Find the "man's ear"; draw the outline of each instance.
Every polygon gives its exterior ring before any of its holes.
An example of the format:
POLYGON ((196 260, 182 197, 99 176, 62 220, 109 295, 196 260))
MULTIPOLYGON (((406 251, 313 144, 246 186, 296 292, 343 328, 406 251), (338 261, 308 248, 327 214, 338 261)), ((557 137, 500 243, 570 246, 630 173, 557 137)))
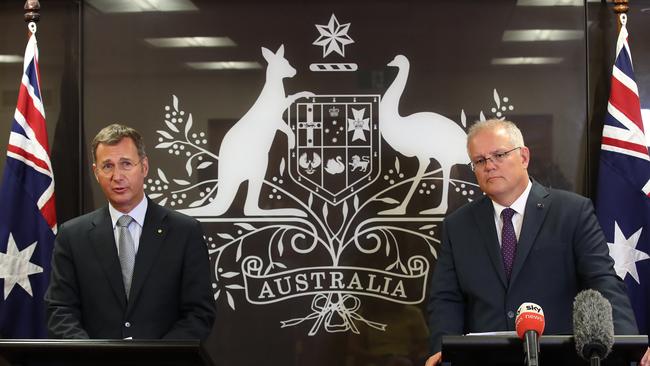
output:
POLYGON ((92 166, 93 172, 93 173, 97 181, 98 182, 99 182, 98 173, 98 169, 96 164, 94 162, 92 166))
POLYGON ((148 158, 145 156, 141 161, 141 163, 143 171, 144 176, 146 177, 148 174, 149 167, 148 162, 148 158))
POLYGON ((522 146, 520 150, 520 153, 522 161, 522 165, 526 168, 528 167, 530 160, 530 151, 526 146, 522 146))

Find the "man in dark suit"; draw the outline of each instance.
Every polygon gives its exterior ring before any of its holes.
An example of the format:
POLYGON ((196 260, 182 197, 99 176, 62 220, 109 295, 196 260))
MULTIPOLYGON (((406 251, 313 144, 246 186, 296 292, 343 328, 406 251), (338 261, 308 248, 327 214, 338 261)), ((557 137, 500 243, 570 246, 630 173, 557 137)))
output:
POLYGON ((591 201, 574 193, 546 188, 530 179, 527 172, 530 156, 520 131, 511 121, 489 120, 476 123, 469 129, 467 147, 473 171, 485 196, 466 205, 446 217, 443 224, 441 252, 434 273, 429 304, 431 337, 431 355, 426 365, 435 365, 441 361, 441 341, 443 335, 515 330, 515 313, 523 302, 533 302, 543 307, 546 323, 545 334, 572 334, 572 304, 577 293, 584 289, 595 289, 612 303, 615 334, 637 334, 638 330, 623 281, 615 273, 605 238, 596 218, 591 201))
POLYGON ((209 259, 200 224, 192 218, 159 206, 144 195, 144 181, 149 168, 141 136, 133 129, 122 125, 114 124, 101 130, 95 138, 92 145, 94 174, 108 201, 108 206, 69 221, 61 226, 55 242, 50 285, 46 295, 49 334, 52 338, 157 339, 205 339, 210 332, 214 319, 214 304, 210 281, 209 259))

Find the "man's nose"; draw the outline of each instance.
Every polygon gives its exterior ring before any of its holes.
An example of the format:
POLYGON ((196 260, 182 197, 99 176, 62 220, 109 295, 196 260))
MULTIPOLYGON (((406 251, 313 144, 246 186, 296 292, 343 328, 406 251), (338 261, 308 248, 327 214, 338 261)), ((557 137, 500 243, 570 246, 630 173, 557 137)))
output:
POLYGON ((494 162, 493 158, 487 158, 486 160, 484 169, 490 171, 488 170, 493 170, 497 168, 497 164, 494 162))
POLYGON ((125 177, 124 171, 116 167, 114 170, 113 170, 111 179, 115 181, 119 181, 124 179, 125 177))

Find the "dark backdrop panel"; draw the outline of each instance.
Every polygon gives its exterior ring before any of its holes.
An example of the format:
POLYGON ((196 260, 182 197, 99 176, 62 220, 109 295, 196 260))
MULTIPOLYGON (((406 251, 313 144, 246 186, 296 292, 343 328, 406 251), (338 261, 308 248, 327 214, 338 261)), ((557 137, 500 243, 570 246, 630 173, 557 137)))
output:
MULTIPOLYGON (((151 168, 146 189, 153 200, 197 217, 203 222, 210 251, 218 318, 208 344, 210 353, 224 365, 355 365, 420 364, 427 353, 426 301, 428 285, 439 247, 440 223, 446 213, 481 195, 465 157, 465 132, 477 118, 506 117, 520 124, 532 153, 531 175, 547 185, 582 192, 585 186, 587 139, 587 89, 585 7, 518 6, 516 1, 348 1, 322 3, 294 1, 190 2, 192 9, 168 12, 116 12, 98 2, 87 1, 84 15, 84 140, 87 145, 100 128, 111 122, 123 122, 141 130, 147 142, 151 168), (146 39, 169 37, 219 37, 229 37, 234 44, 228 47, 154 47, 146 39), (510 30, 555 29, 574 31, 567 41, 505 41, 510 30), (245 61, 252 69, 194 69, 194 62, 245 61), (312 93, 283 110, 282 97, 303 91, 312 93), (265 47, 277 55, 268 63, 260 48, 265 47), (526 64, 501 64, 503 58, 518 58, 526 64), (350 68, 356 71, 311 71, 320 68, 350 68), (253 212, 245 209, 247 199, 249 209, 286 210, 253 212), (328 31, 339 37, 331 45, 328 31), (285 62, 295 68, 295 76, 287 69, 285 62)), ((86 202, 85 211, 106 203, 97 185, 89 185, 93 200, 86 202)), ((89 170, 83 174, 87 182, 94 181, 89 170)))
MULTIPOLYGON (((44 99, 56 182, 58 217, 62 221, 105 204, 90 174, 83 148, 101 127, 116 120, 131 124, 145 133, 152 165, 147 191, 157 201, 181 209, 205 206, 218 190, 219 151, 226 134, 255 103, 266 80, 262 45, 274 51, 284 43, 286 58, 298 74, 283 81, 287 94, 308 90, 324 105, 323 95, 383 96, 398 74, 396 68, 386 66, 399 53, 410 60, 409 76, 398 107, 400 116, 432 111, 453 121, 462 131, 477 118, 493 116, 498 110, 521 125, 533 155, 531 174, 541 182, 592 196, 595 189, 601 122, 606 105, 616 32, 615 18, 607 4, 589 2, 587 7, 519 7, 515 1, 426 1, 389 2, 362 1, 313 4, 298 2, 191 2, 192 10, 169 12, 114 12, 103 2, 43 1, 43 17, 38 33, 44 99), (147 45, 145 37, 229 36, 237 46, 222 48, 158 48, 147 45), (588 30, 588 36, 560 42, 503 42, 505 30, 538 29, 588 30), (315 25, 327 26, 333 13, 341 25, 351 23, 347 33, 354 42, 344 46, 344 56, 334 52, 323 58, 323 48, 312 44, 320 35, 315 25), (243 61, 260 63, 257 70, 194 70, 186 62, 243 61), (558 64, 493 66, 494 57, 560 57, 558 64), (356 63, 357 72, 318 73, 308 70, 311 63, 356 63), (186 141, 166 146, 170 139, 184 133, 190 113, 194 122, 186 141), (81 53, 79 21, 83 14, 83 49, 81 53), (82 106, 85 111, 82 125, 78 122, 82 106), (79 104, 81 89, 86 100, 79 104)), ((381 364, 390 361, 386 354, 408 355, 394 360, 411 362, 425 353, 424 304, 417 290, 426 291, 427 280, 409 258, 422 256, 429 272, 434 268, 441 214, 419 214, 441 203, 440 154, 430 157, 429 168, 402 215, 380 213, 403 202, 420 162, 382 138, 375 139, 378 162, 369 163, 371 182, 332 179, 333 187, 355 187, 355 193, 340 195, 338 201, 295 179, 301 168, 299 158, 287 151, 287 135, 278 132, 270 151, 259 202, 262 208, 294 208, 309 212, 307 218, 243 215, 243 202, 249 193, 243 182, 225 215, 201 214, 210 245, 219 318, 209 344, 212 355, 228 364, 381 364), (332 297, 297 275, 319 278, 343 276, 348 286, 357 274, 359 292, 332 291, 332 297), (243 261, 250 276, 257 256, 263 271, 260 282, 244 281, 243 261), (281 297, 276 280, 283 287, 290 272, 295 297, 281 297), (271 296, 268 284, 279 301, 262 303, 253 295, 271 296), (409 277, 403 288, 394 286, 405 272, 409 277), (324 240, 312 249, 312 235, 324 240), (348 227, 338 243, 335 232, 348 227), (411 303, 399 303, 402 292, 411 303)), ((644 38, 649 32, 650 0, 634 0, 628 26, 642 109, 650 109, 650 49, 644 38)), ((23 56, 26 38, 21 0, 0 2, 1 54, 23 56)), ((0 151, 5 149, 21 73, 21 63, 0 63, 1 107, 0 151)), ((459 164, 452 168, 448 213, 479 193, 469 169, 459 164)), ((440 137, 410 134, 414 140, 423 139, 458 150, 452 140, 440 142, 440 137)), ((366 154, 366 150, 345 149, 345 158, 366 154)), ((368 125, 381 127, 381 114, 368 125)), ((341 99, 351 112, 354 101, 341 99)), ((343 133, 353 139, 354 129, 343 133)), ((259 146, 248 143, 250 153, 259 146)))

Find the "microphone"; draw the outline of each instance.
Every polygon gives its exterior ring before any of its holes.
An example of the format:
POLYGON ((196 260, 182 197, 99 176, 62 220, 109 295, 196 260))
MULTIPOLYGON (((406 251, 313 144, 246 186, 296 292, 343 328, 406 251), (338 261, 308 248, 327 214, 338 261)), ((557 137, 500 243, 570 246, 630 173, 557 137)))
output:
POLYGON ((517 311, 516 322, 515 322, 517 334, 520 338, 524 340, 524 351, 526 355, 526 364, 529 366, 539 366, 539 355, 540 351, 538 338, 542 335, 545 325, 544 314, 542 308, 537 304, 526 302, 521 305, 517 311))
POLYGON ((609 301, 605 298, 597 291, 589 289, 581 292, 576 296, 573 305, 573 321, 574 339, 577 352, 582 358, 589 361, 592 366, 600 365, 600 361, 604 359, 611 351, 614 341, 614 329, 612 313, 612 307, 609 301))

